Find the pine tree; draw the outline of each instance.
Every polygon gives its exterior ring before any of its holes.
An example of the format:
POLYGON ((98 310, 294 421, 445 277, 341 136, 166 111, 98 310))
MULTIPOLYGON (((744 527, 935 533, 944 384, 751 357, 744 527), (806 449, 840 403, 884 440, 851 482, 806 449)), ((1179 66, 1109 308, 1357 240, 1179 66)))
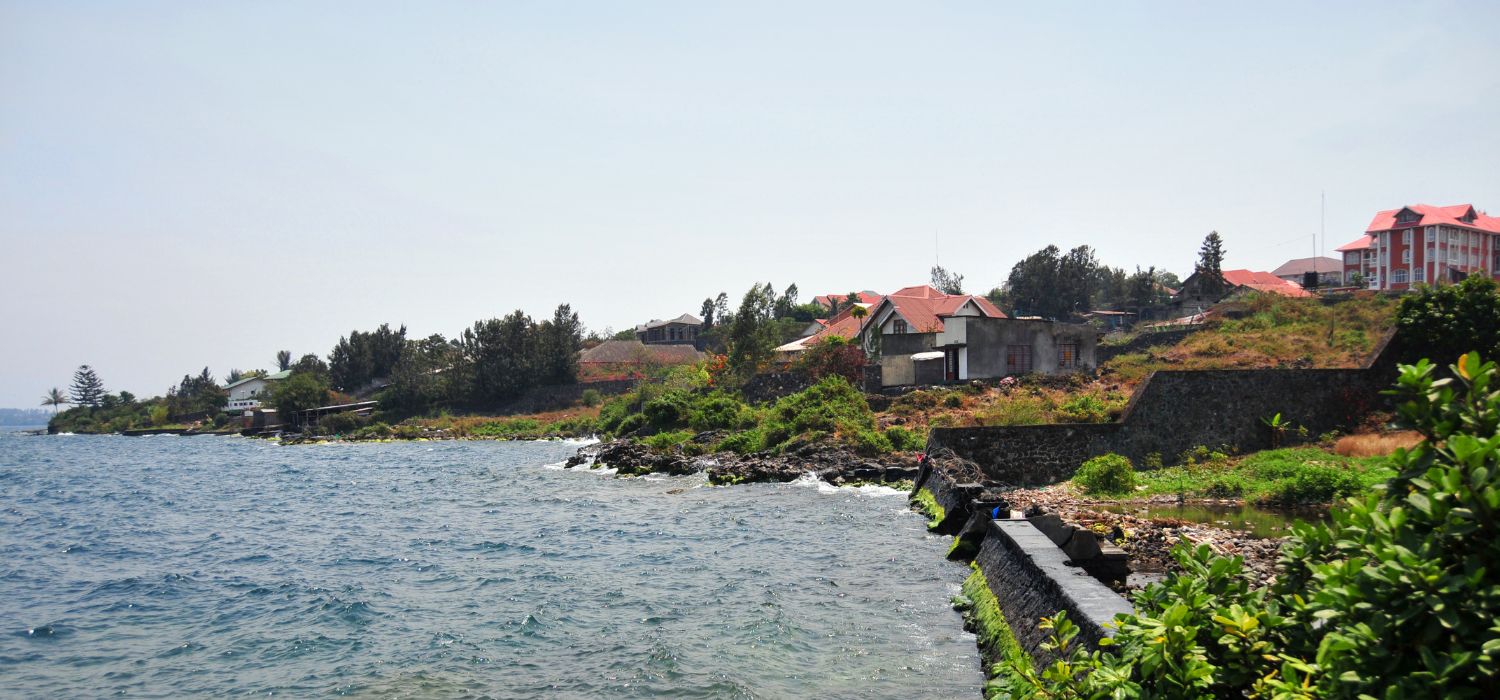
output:
POLYGON ((69 391, 72 402, 76 405, 83 406, 97 407, 102 400, 105 393, 103 384, 93 369, 88 365, 81 365, 75 373, 74 380, 69 391))
POLYGON ((1222 264, 1225 253, 1221 236, 1216 231, 1212 231, 1205 238, 1199 252, 1199 260, 1194 270, 1200 276, 1200 289, 1204 292, 1210 294, 1222 293, 1227 285, 1222 276, 1222 264))

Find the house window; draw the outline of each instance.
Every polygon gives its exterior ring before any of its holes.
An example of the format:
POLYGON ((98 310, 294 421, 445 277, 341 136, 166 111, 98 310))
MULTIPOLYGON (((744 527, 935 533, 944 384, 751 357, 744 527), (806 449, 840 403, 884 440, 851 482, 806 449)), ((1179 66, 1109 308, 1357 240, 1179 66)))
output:
POLYGON ((1412 252, 1410 248, 1403 250, 1402 255, 1402 263, 1410 263, 1412 258, 1412 252))
POLYGON ((1415 282, 1425 282, 1425 268, 1418 268, 1413 272, 1412 279, 1415 282))
POLYGON ((1027 345, 1008 345, 1006 352, 1006 375, 1026 374, 1032 371, 1031 354, 1031 347, 1027 345))
POLYGON ((1359 254, 1355 252, 1349 252, 1345 254, 1345 264, 1358 264, 1359 260, 1359 254))
POLYGON ((892 324, 892 332, 895 334, 904 334, 908 332, 908 327, 906 321, 899 319, 895 319, 892 324))
POLYGON ((1396 269, 1392 274, 1392 278, 1391 280, 1393 284, 1400 284, 1408 282, 1408 274, 1406 269, 1396 269))
POLYGON ((1402 243, 1408 245, 1412 244, 1412 238, 1413 238, 1411 229, 1406 229, 1408 230, 1403 231, 1402 239, 1402 243))
POLYGON ((1074 343, 1064 343, 1058 345, 1058 365, 1059 369, 1073 369, 1077 367, 1078 344, 1074 343))
POLYGON ((1435 227, 1428 226, 1425 230, 1425 242, 1433 242, 1435 239, 1435 227))
POLYGON ((1450 263, 1454 263, 1458 262, 1459 258, 1459 251, 1455 248, 1448 248, 1448 259, 1450 263))
POLYGON ((1417 221, 1420 217, 1416 212, 1408 209, 1404 209, 1396 215, 1398 223, 1409 223, 1417 221))

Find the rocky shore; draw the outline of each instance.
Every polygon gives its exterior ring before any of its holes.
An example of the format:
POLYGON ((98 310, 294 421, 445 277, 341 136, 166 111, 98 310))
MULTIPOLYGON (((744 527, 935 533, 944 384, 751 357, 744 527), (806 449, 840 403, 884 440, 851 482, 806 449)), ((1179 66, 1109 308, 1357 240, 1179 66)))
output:
MULTIPOLYGON (((619 474, 630 475, 652 473, 683 475, 706 471, 712 484, 730 484, 757 482, 789 482, 810 474, 835 485, 858 482, 896 483, 914 479, 918 472, 918 456, 913 453, 894 453, 873 458, 860 456, 841 447, 821 442, 803 445, 779 454, 765 453, 742 455, 726 452, 693 456, 680 449, 660 453, 629 438, 583 446, 566 464, 570 467, 599 465, 616 469, 619 474)), ((703 441, 695 440, 695 444, 712 444, 712 437, 705 435, 703 441)))

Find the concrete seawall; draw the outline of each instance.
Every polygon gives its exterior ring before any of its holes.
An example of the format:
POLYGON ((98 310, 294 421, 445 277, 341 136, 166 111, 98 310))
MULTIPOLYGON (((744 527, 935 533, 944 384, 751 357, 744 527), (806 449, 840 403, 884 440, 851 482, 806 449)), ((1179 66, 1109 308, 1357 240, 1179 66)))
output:
POLYGON ((1066 556, 1047 535, 1026 520, 993 520, 990 524, 975 561, 997 599, 1017 641, 1040 667, 1057 659, 1040 647, 1049 634, 1037 627, 1041 618, 1064 610, 1080 630, 1079 641, 1093 647, 1111 631, 1104 626, 1118 614, 1129 614, 1134 611, 1129 602, 1077 566, 1070 565, 1066 556))

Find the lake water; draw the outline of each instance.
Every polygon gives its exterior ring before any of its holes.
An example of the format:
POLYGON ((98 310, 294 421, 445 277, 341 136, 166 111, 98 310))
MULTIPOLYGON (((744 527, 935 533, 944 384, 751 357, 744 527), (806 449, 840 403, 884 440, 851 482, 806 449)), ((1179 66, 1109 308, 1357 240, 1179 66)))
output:
POLYGON ((564 443, 414 443, 286 446, 234 437, 22 436, 0 430, 0 693, 10 696, 312 695, 542 697, 977 697, 981 678, 975 646, 947 602, 968 570, 943 560, 947 538, 930 537, 901 494, 883 488, 837 489, 812 483, 707 488, 700 477, 615 479, 590 470, 557 468, 578 446, 564 443))

